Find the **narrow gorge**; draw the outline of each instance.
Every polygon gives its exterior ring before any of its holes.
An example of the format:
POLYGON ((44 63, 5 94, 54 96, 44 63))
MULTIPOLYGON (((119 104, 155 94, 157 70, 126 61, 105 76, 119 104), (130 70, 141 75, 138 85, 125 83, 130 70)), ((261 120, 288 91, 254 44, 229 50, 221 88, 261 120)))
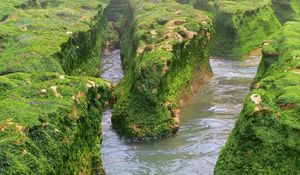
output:
POLYGON ((135 174, 193 174, 197 175, 254 174, 299 174, 300 150, 299 136, 300 97, 300 0, 176 0, 67 0, 3 0, 0 5, 0 174, 89 174, 128 175, 135 174))

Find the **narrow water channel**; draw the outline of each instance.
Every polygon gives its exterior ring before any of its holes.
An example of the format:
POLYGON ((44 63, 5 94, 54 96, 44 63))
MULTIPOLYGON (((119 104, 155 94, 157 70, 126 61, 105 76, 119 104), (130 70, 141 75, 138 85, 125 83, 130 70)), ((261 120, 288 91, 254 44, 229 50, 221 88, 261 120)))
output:
MULTIPOLYGON (((225 143, 228 136, 234 125, 236 118, 241 110, 244 99, 249 90, 250 84, 256 72, 256 69, 259 62, 259 57, 254 57, 245 61, 233 61, 221 59, 210 59, 214 74, 214 77, 196 93, 189 103, 182 108, 181 117, 181 126, 179 131, 175 136, 147 143, 129 143, 119 137, 111 128, 111 109, 106 110, 103 117, 103 141, 102 145, 103 163, 108 175, 172 175, 206 175, 213 174, 213 170, 220 150, 225 143)), ((121 65, 119 50, 116 50, 102 57, 102 65, 101 69, 103 78, 117 82, 123 77, 123 71, 121 65)))

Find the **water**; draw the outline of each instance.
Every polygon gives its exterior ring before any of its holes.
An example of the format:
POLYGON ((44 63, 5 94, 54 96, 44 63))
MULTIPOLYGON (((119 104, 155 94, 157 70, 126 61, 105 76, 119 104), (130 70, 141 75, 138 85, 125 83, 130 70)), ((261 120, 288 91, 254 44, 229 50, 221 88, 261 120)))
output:
MULTIPOLYGON (((213 174, 213 170, 220 150, 225 143, 228 136, 234 125, 236 118, 241 110, 244 98, 249 91, 250 84, 256 72, 256 68, 259 61, 259 57, 254 57, 246 61, 232 61, 220 59, 211 59, 211 63, 214 73, 214 77, 196 93, 188 104, 182 108, 181 117, 181 126, 179 131, 175 136, 147 143, 127 143, 116 134, 111 128, 111 110, 109 109, 104 113, 103 120, 103 141, 102 145, 103 163, 108 175, 169 175, 206 175, 213 174)), ((119 51, 115 51, 110 55, 104 56, 102 64, 107 63, 111 65, 105 65, 106 69, 103 73, 103 77, 118 82, 122 77, 123 72, 120 68, 119 51)))

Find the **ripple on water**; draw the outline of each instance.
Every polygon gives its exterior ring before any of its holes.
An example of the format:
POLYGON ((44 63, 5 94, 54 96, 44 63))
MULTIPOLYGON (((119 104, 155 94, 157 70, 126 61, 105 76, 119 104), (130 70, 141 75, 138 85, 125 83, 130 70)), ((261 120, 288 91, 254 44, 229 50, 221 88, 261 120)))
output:
MULTIPOLYGON (((108 175, 149 175, 153 174, 164 175, 168 174, 177 175, 206 175, 213 174, 213 170, 219 153, 235 123, 235 119, 238 115, 242 107, 245 96, 248 93, 251 81, 255 74, 259 59, 258 58, 245 61, 232 61, 220 59, 211 59, 211 64, 214 72, 214 76, 208 84, 204 85, 200 91, 194 95, 189 104, 182 109, 181 118, 181 126, 179 131, 175 136, 147 143, 128 143, 117 135, 111 128, 111 110, 109 109, 103 114, 103 141, 102 145, 103 163, 108 175)), ((119 52, 119 50, 103 57, 101 70, 103 71, 102 77, 117 82, 122 78, 123 74, 119 52)))

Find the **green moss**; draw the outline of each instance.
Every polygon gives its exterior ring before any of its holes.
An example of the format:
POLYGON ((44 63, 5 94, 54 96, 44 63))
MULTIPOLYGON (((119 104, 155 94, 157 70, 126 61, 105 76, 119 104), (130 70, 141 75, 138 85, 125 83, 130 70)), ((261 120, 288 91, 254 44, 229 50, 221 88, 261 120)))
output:
POLYGON ((7 19, 0 23, 0 35, 3 39, 0 45, 0 70, 0 74, 4 74, 16 72, 58 72, 76 75, 80 74, 93 75, 97 75, 97 67, 99 64, 99 56, 100 48, 104 41, 105 31, 107 31, 106 26, 105 8, 107 0, 95 1, 82 1, 78 0, 68 1, 51 1, 47 4, 42 5, 34 1, 29 1, 25 9, 26 3, 22 5, 22 0, 12 3, 1 3, 0 8, 6 9, 2 12, 8 14, 7 19), (14 6, 11 8, 5 8, 9 5, 14 6), (17 7, 17 2, 21 5, 17 7))
POLYGON ((238 59, 247 54, 254 49, 260 46, 260 43, 264 40, 271 34, 278 30, 281 26, 274 13, 271 7, 271 2, 268 0, 261 1, 249 0, 237 0, 239 1, 226 0, 204 1, 200 0, 195 3, 195 8, 197 8, 209 11, 214 17, 214 26, 216 33, 212 41, 211 49, 213 55, 231 58, 238 59))
POLYGON ((263 57, 256 77, 253 84, 252 91, 246 99, 244 106, 237 123, 219 157, 215 170, 215 174, 300 174, 299 164, 300 160, 300 144, 299 140, 300 134, 300 93, 300 45, 298 41, 300 40, 300 22, 288 22, 277 32, 271 36, 270 41, 265 42, 263 48, 263 57))
POLYGON ((211 70, 208 60, 208 43, 212 31, 211 26, 211 22, 206 13, 200 11, 194 10, 188 5, 180 5, 170 1, 164 1, 159 3, 155 3, 140 1, 130 1, 133 14, 130 27, 123 37, 122 42, 122 56, 125 69, 125 78, 115 90, 116 103, 113 109, 113 116, 112 120, 114 128, 121 134, 126 137, 141 140, 160 137, 176 132, 179 125, 177 116, 174 111, 179 108, 179 100, 182 96, 181 91, 185 89, 190 92, 194 73, 198 71, 203 79, 211 70))
POLYGON ((298 0, 272 0, 273 8, 276 14, 276 15, 282 24, 283 24, 288 21, 300 21, 300 1, 298 0))
POLYGON ((101 119, 104 105, 110 98, 110 84, 103 80, 90 77, 84 77, 84 75, 97 75, 98 71, 100 51, 108 33, 106 15, 107 0, 87 1, 78 0, 66 1, 49 0, 45 1, 25 0, 1 1, 0 8, 0 109, 0 174, 104 174, 101 159, 101 119), (65 76, 62 74, 80 75, 80 77, 65 76))
POLYGON ((1 111, 0 118, 0 174, 77 174, 81 173, 88 174, 103 174, 104 172, 101 161, 100 145, 101 141, 101 116, 104 109, 104 104, 110 97, 108 83, 100 79, 85 77, 65 77, 58 74, 30 74, 18 73, 0 77, 0 85, 1 89, 0 106, 1 111))

